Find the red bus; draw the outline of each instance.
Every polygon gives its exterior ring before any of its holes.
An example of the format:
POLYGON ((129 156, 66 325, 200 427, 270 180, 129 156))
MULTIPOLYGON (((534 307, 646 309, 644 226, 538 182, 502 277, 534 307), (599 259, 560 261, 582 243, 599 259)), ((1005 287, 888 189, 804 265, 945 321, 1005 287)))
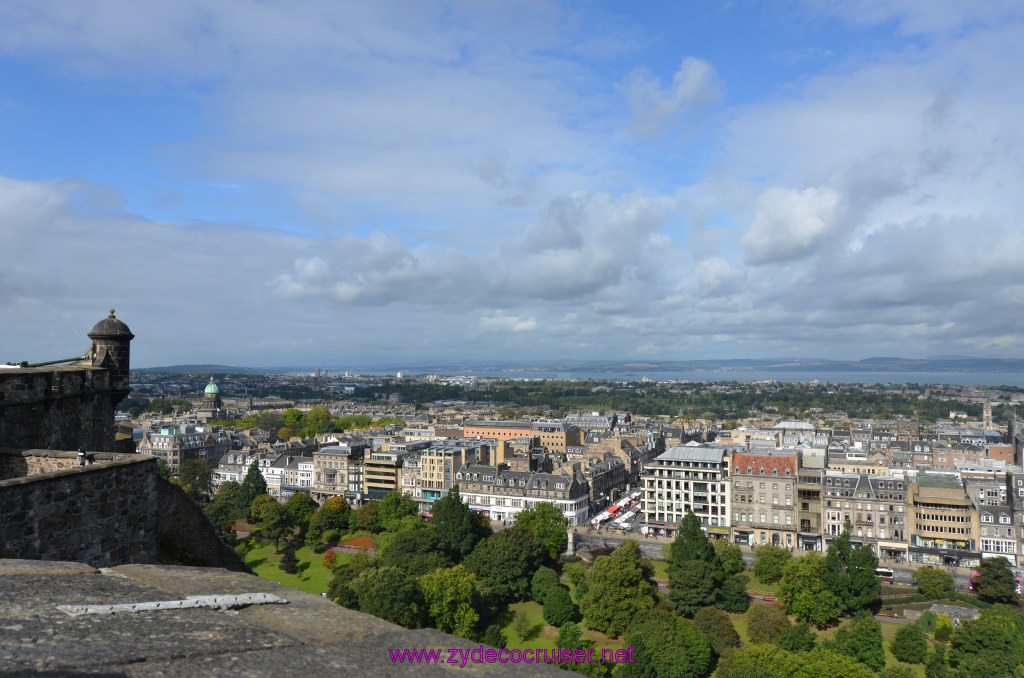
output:
POLYGON ((892 585, 894 584, 894 573, 892 569, 879 567, 875 569, 875 576, 879 578, 882 583, 892 585))

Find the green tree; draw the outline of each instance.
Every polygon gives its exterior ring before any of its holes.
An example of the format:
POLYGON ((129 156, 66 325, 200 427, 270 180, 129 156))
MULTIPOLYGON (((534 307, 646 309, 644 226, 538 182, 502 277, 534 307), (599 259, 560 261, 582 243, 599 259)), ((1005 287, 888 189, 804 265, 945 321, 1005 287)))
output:
POLYGON ((214 526, 221 530, 227 529, 239 519, 245 516, 238 511, 238 496, 242 487, 236 482, 230 481, 223 484, 211 502, 204 506, 204 511, 214 526))
POLYGON ((911 667, 897 664, 897 665, 886 666, 879 674, 879 678, 917 678, 918 672, 911 667))
POLYGON ((814 551, 803 557, 792 561, 786 567, 779 585, 780 596, 785 603, 786 611, 799 619, 807 621, 819 628, 823 628, 836 619, 842 611, 842 603, 839 597, 828 584, 826 578, 828 574, 826 559, 814 551))
POLYGON ((723 610, 710 607, 706 607, 699 610, 694 616, 693 621, 698 630, 703 634, 717 656, 721 656, 726 650, 740 646, 740 639, 729 615, 723 610))
POLYGON ((915 624, 907 624, 899 627, 889 645, 890 650, 897 660, 907 663, 923 663, 927 660, 928 644, 924 634, 915 624))
POLYGON ((449 568, 437 569, 418 578, 419 585, 429 618, 438 630, 464 637, 469 637, 479 620, 477 610, 477 582, 474 574, 467 572, 462 564, 449 568))
POLYGON ((713 605, 718 601, 720 581, 718 577, 721 571, 716 571, 711 564, 700 561, 688 561, 680 564, 674 571, 669 573, 669 600, 678 614, 691 618, 700 608, 713 605))
POLYGON ((170 467, 165 460, 161 459, 157 459, 157 468, 159 477, 165 480, 170 480, 172 475, 172 471, 170 467))
POLYGON ((468 570, 476 574, 482 583, 489 587, 496 599, 506 602, 526 599, 529 593, 530 576, 540 565, 545 557, 543 548, 532 534, 519 526, 513 526, 483 540, 463 562, 468 570))
POLYGON ((263 520, 268 507, 277 505, 276 499, 268 494, 262 494, 253 499, 249 507, 248 514, 250 522, 259 522, 263 520))
POLYGON ((258 496, 266 494, 268 490, 266 482, 262 473, 259 469, 258 460, 254 460, 250 466, 241 484, 241 490, 238 495, 239 508, 248 511, 254 499, 258 496))
POLYGON ((303 536, 306 533, 312 518, 317 509, 317 504, 309 495, 301 492, 296 492, 284 503, 284 508, 293 526, 298 529, 303 536))
POLYGON ((567 536, 568 520, 555 504, 543 502, 531 506, 519 512, 516 516, 515 524, 521 526, 532 533, 544 548, 548 558, 552 562, 557 560, 559 556, 567 547, 567 536))
POLYGON ((944 596, 947 591, 953 588, 953 579, 952 575, 942 569, 930 567, 920 567, 915 570, 913 574, 913 579, 920 593, 931 598, 940 598, 944 596))
POLYGON ((647 573, 641 562, 641 556, 638 544, 633 540, 627 540, 609 556, 598 556, 588 572, 586 595, 582 598, 580 607, 590 627, 614 638, 620 635, 639 612, 653 608, 655 601, 655 588, 648 579, 647 573))
POLYGON ((500 626, 496 624, 491 624, 485 631, 483 639, 483 643, 491 647, 498 649, 502 649, 507 647, 507 642, 500 626))
POLYGON ((290 439, 295 436, 295 431, 291 428, 286 426, 282 426, 277 430, 277 434, 278 438, 286 441, 290 439))
POLYGON ((670 545, 670 571, 677 569, 685 563, 694 561, 707 563, 718 581, 724 580, 724 569, 715 548, 708 540, 703 530, 701 520, 692 511, 688 511, 680 523, 677 536, 670 545))
POLYGON ((181 463, 176 482, 190 497, 197 499, 204 495, 212 492, 212 484, 213 472, 210 463, 203 459, 188 459, 181 463))
POLYGON ((358 598, 359 610, 408 628, 419 628, 422 624, 424 613, 424 604, 420 590, 416 580, 408 577, 402 570, 392 567, 369 567, 361 572, 349 585, 358 598))
POLYGON ((748 643, 741 649, 726 653, 720 660, 714 674, 715 678, 781 678, 791 676, 804 665, 802 659, 771 644, 748 643))
POLYGON ((885 664, 885 655, 881 630, 879 622, 867 613, 861 613, 856 619, 850 628, 840 628, 830 642, 823 644, 826 649, 849 656, 866 665, 875 671, 881 670, 885 664))
POLYGON ((1019 597, 1016 591, 1017 582, 1007 559, 1001 556, 983 559, 978 571, 979 576, 976 590, 979 598, 987 602, 998 603, 1019 603, 1019 597))
POLYGON ((544 599, 543 606, 543 617, 550 625, 559 627, 568 622, 578 622, 583 621, 578 608, 572 600, 568 588, 559 584, 550 589, 544 599))
MULTIPOLYGON (((300 430, 303 425, 303 413, 297 409, 293 408, 284 411, 278 423, 280 423, 294 431, 300 430)), ((263 426, 268 430, 273 430, 278 427, 274 425, 272 426, 263 426)))
POLYGON ((294 574, 297 572, 298 560, 293 549, 289 547, 285 549, 279 564, 279 569, 288 574, 294 574))
POLYGON ((457 487, 452 487, 446 496, 434 504, 431 511, 433 518, 431 522, 437 536, 438 547, 454 562, 460 562, 473 551, 482 540, 488 537, 490 530, 483 522, 483 516, 471 511, 461 499, 457 487))
POLYGON ((275 500, 271 503, 265 504, 261 512, 261 517, 259 525, 260 530, 264 536, 274 541, 276 552, 279 547, 280 540, 291 535, 294 531, 294 525, 290 516, 283 505, 275 500))
POLYGON ((752 643, 775 643, 790 626, 790 622, 784 610, 779 605, 756 605, 751 608, 748 614, 748 633, 752 643))
POLYGON ((331 497, 326 499, 318 511, 311 516, 306 538, 318 542, 328 530, 347 530, 351 509, 344 497, 331 497))
POLYGON ((789 550, 774 545, 762 545, 754 549, 754 574, 762 583, 771 584, 781 580, 785 568, 792 558, 789 550))
POLYGON ((1024 620, 1011 606, 997 605, 981 613, 977 620, 964 622, 952 635, 949 646, 948 661, 954 677, 972 678, 982 675, 993 678, 1015 675, 1024 659, 1024 620))
POLYGON ((793 678, 875 678, 877 674, 872 669, 853 658, 832 652, 824 648, 819 647, 803 656, 803 666, 794 674, 793 678))
POLYGON ((431 530, 414 530, 399 533, 385 546, 378 551, 376 562, 379 566, 392 566, 403 570, 413 577, 424 575, 437 569, 450 567, 453 563, 446 558, 444 554, 438 551, 436 536, 431 530))
POLYGON ((548 567, 540 567, 533 576, 531 580, 531 598, 537 602, 543 604, 547 594, 551 589, 561 585, 558 575, 554 570, 548 567))
POLYGON ((335 430, 336 420, 331 414, 329 410, 326 406, 319 406, 311 408, 303 417, 301 433, 303 437, 312 437, 318 434, 328 433, 335 430))
POLYGON ((782 649, 793 653, 804 652, 809 652, 815 648, 817 639, 817 635, 810 627, 809 622, 803 621, 797 624, 787 627, 779 637, 776 644, 782 649))
POLYGON ((355 511, 355 525, 357 529, 367 531, 375 534, 381 532, 381 526, 379 518, 379 501, 373 500, 367 502, 355 511))
POLYGON ((656 678, 703 678, 709 674, 712 667, 712 650, 709 642, 693 622, 679 618, 667 611, 655 609, 638 612, 629 624, 624 636, 624 646, 633 648, 635 664, 622 664, 622 676, 652 676, 656 678))
POLYGON ((410 496, 397 489, 388 493, 379 503, 377 509, 379 525, 386 531, 398 531, 398 524, 402 518, 418 515, 416 505, 410 496))
POLYGON ((947 678, 949 672, 949 668, 946 662, 946 656, 945 647, 940 644, 936 644, 933 652, 929 653, 926 668, 926 674, 927 678, 947 678))
POLYGON ((741 613, 746 612, 750 605, 747 589, 747 579, 742 575, 734 575, 727 578, 722 585, 720 592, 720 597, 716 605, 727 612, 736 613, 741 613))
POLYGON ((868 546, 852 547, 850 540, 852 525, 847 518, 844 525, 844 529, 840 536, 834 539, 828 550, 826 558, 826 582, 831 590, 839 599, 841 612, 853 613, 867 608, 877 602, 880 591, 880 582, 875 574, 878 564, 877 557, 868 546))
POLYGON ((729 576, 740 574, 744 570, 743 554, 741 549, 738 545, 729 544, 727 540, 723 539, 716 539, 711 542, 721 563, 725 574, 729 576))

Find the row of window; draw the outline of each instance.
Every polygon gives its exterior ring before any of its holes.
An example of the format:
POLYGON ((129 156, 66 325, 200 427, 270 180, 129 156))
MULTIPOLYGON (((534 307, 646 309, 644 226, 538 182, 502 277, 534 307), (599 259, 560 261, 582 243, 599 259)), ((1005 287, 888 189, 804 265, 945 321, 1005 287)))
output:
MULTIPOLYGON (((738 524, 745 523, 751 523, 755 522, 755 513, 734 512, 734 522, 738 524)), ((758 514, 759 518, 758 523, 763 524, 767 524, 766 513, 762 512, 758 514)), ((793 525, 792 514, 786 514, 784 520, 784 525, 793 525)), ((781 524, 779 514, 771 514, 771 522, 774 524, 781 524)))

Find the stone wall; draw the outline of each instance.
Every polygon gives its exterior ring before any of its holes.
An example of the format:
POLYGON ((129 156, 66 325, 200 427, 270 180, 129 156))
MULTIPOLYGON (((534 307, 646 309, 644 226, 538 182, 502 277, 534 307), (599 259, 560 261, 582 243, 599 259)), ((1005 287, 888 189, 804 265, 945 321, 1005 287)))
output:
POLYGON ((0 557, 54 560, 74 560, 101 567, 129 563, 155 562, 159 556, 159 512, 155 458, 105 453, 89 454, 89 465, 78 467, 75 452, 0 449, 0 486, 0 557), (37 469, 37 473, 13 478, 9 472, 20 466, 37 469), (62 470, 44 470, 69 465, 62 470))
POLYGON ((9 447, 61 450, 78 450, 84 443, 89 451, 115 451, 114 407, 124 393, 111 385, 109 370, 78 365, 69 365, 43 368, 22 368, 0 369, 0 442, 9 447))

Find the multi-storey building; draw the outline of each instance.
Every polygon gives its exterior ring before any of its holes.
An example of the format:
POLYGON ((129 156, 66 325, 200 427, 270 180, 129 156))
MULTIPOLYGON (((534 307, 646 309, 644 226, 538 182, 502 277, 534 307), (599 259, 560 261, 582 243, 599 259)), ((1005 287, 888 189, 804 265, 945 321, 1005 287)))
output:
POLYGON ((823 481, 825 495, 822 522, 826 545, 831 543, 843 530, 847 521, 852 525, 851 540, 852 544, 867 546, 880 557, 899 559, 906 557, 906 505, 907 483, 904 477, 840 473, 829 470, 825 473, 823 481))
POLYGON ((207 461, 213 466, 217 466, 223 455, 231 449, 232 445, 229 437, 215 436, 213 431, 205 427, 188 425, 181 427, 177 426, 163 427, 157 432, 144 432, 136 447, 138 453, 156 457, 167 463, 173 474, 177 473, 182 462, 191 459, 202 459, 207 461))
POLYGON ((908 511, 909 561, 916 563, 946 565, 976 566, 980 561, 981 555, 979 549, 979 517, 971 499, 967 496, 959 475, 954 473, 922 472, 917 475, 916 482, 909 483, 909 502, 908 511))
POLYGON ((979 547, 982 558, 1001 556, 1007 558, 1013 567, 1017 565, 1017 540, 1019 531, 1013 520, 1013 489, 1009 485, 1014 479, 1006 473, 984 472, 961 472, 967 495, 974 500, 979 522, 979 547))
POLYGON ((799 525, 797 507, 797 461, 795 452, 790 450, 762 451, 738 452, 732 456, 732 526, 733 540, 738 543, 745 543, 751 546, 769 544, 793 549, 798 544, 797 533, 799 525))
POLYGON ((311 491, 311 496, 320 503, 331 497, 342 496, 351 504, 358 504, 362 499, 363 490, 362 481, 362 469, 365 457, 369 449, 369 444, 364 440, 352 437, 336 445, 325 446, 313 453, 313 473, 311 491))
POLYGON ((578 427, 555 420, 521 421, 495 421, 476 420, 467 422, 464 428, 465 438, 478 438, 500 440, 515 440, 527 436, 535 439, 535 443, 554 452, 566 453, 570 448, 582 446, 584 437, 582 431, 578 427))
POLYGON ((508 448, 507 444, 491 441, 460 439, 436 440, 420 454, 417 483, 414 499, 421 504, 421 510, 429 510, 431 506, 445 496, 453 485, 455 472, 464 465, 468 464, 491 461, 490 456, 502 456, 495 459, 495 464, 500 464, 503 460, 504 451, 508 448))
POLYGON ((729 468, 729 455, 735 448, 708 445, 689 444, 674 447, 659 455, 646 465, 642 479, 644 524, 641 531, 651 535, 674 537, 678 532, 678 526, 688 512, 693 511, 700 519, 711 537, 728 538, 730 497, 729 468))
POLYGON ((820 466, 807 468, 802 466, 802 456, 797 478, 798 526, 798 539, 797 548, 809 551, 822 551, 822 507, 823 477, 824 471, 820 466))
POLYGON ((559 508, 572 526, 585 524, 589 514, 589 487, 578 463, 570 466, 565 466, 551 473, 507 470, 504 466, 465 464, 457 470, 455 478, 461 498, 473 510, 483 512, 496 521, 513 522, 520 511, 540 503, 551 503, 559 508))

